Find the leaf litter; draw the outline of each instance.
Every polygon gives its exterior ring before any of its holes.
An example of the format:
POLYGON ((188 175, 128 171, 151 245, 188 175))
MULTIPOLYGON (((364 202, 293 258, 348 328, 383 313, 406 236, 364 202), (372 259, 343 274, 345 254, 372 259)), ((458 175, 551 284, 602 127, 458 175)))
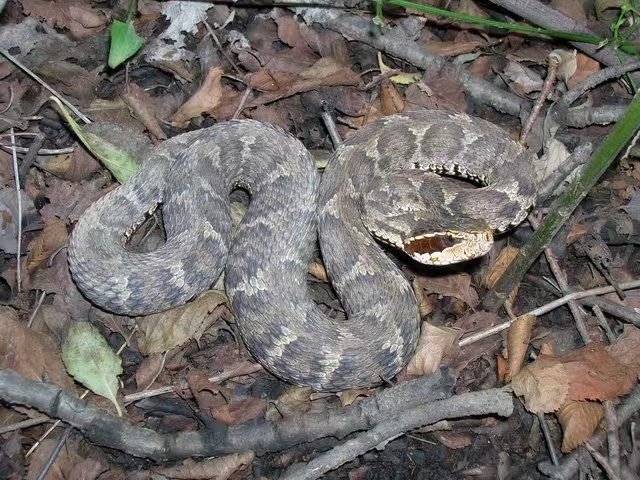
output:
MULTIPOLYGON (((84 209, 111 188, 96 163, 69 134, 58 112, 46 101, 50 94, 6 60, 0 60, 1 151, 3 272, 10 294, 0 318, 0 367, 16 370, 26 377, 76 391, 67 371, 80 383, 122 406, 133 423, 157 409, 166 413, 159 425, 185 432, 206 425, 243 426, 266 420, 274 424, 319 412, 332 413, 337 404, 357 406, 377 390, 342 392, 339 398, 288 387, 262 371, 256 372, 237 334, 223 295, 215 290, 178 309, 134 321, 96 310, 79 294, 68 273, 65 247, 68 233, 84 209), (73 146, 73 154, 38 155, 23 184, 23 255, 23 285, 15 283, 17 214, 8 127, 45 136, 44 148, 54 152, 73 146), (174 389, 153 406, 129 406, 126 395, 167 387, 174 389), (172 401, 201 416, 199 421, 167 409, 172 401), (122 360, 113 354, 123 345, 122 360)), ((140 0, 134 26, 147 43, 126 69, 108 70, 105 32, 112 18, 126 19, 127 4, 27 0, 7 3, 0 31, 0 47, 8 49, 96 121, 113 121, 138 133, 149 130, 154 141, 235 117, 269 120, 302 138, 310 148, 329 150, 332 145, 318 119, 324 104, 334 108, 342 137, 380 116, 420 108, 468 109, 472 95, 447 72, 423 70, 341 32, 305 23, 284 8, 247 9, 226 5, 140 0), (222 46, 219 50, 204 19, 222 46)), ((442 272, 410 265, 404 267, 418 297, 424 322, 420 347, 398 382, 437 371, 444 364, 452 367, 457 377, 456 393, 483 390, 513 376, 511 387, 532 413, 553 413, 562 429, 561 450, 570 452, 591 436, 603 417, 602 401, 618 401, 635 387, 639 371, 637 327, 624 326, 614 311, 639 307, 637 292, 603 297, 601 305, 614 336, 608 341, 595 313, 584 320, 593 342, 582 348, 567 308, 514 324, 503 341, 498 335, 459 348, 458 340, 503 323, 509 317, 482 309, 481 296, 495 283, 528 235, 524 226, 514 236, 499 240, 489 259, 442 272)), ((630 155, 593 190, 552 245, 573 288, 581 289, 638 278, 638 160, 630 155)), ((547 56, 555 48, 564 48, 558 96, 601 68, 593 59, 562 44, 513 35, 497 36, 431 17, 414 36, 434 55, 454 59, 470 71, 526 101, 537 98, 543 84, 547 56)), ((451 422, 449 433, 419 433, 394 439, 383 452, 370 453, 325 477, 385 475, 389 468, 409 478, 426 478, 437 469, 459 472, 464 462, 476 462, 490 478, 495 457, 517 444, 533 449, 520 427, 531 418, 526 412, 484 423, 451 422), (488 438, 493 447, 482 449, 473 437, 488 438), (423 442, 435 440, 436 455, 423 442)), ((86 440, 74 438, 56 461, 58 477, 108 478, 124 478, 126 467, 86 440)), ((154 467, 153 473, 173 478, 247 478, 256 453, 239 451, 227 457, 154 467)), ((545 263, 536 264, 509 302, 511 314, 519 315, 554 299, 557 293, 545 263)), ((596 125, 574 132, 570 149, 553 137, 533 136, 534 147, 549 153, 548 173, 558 169, 579 139, 596 139, 607 131, 596 125)), ((331 315, 343 316, 317 258, 311 279, 313 295, 331 315)), ((584 108, 606 105, 612 96, 621 101, 630 97, 616 84, 592 89, 584 108)), ((309 459, 309 449, 299 447, 274 458, 258 457, 272 470, 309 459)), ((474 101, 472 112, 518 134, 518 122, 474 101)), ((27 478, 38 476, 57 440, 45 439, 31 459, 27 478)), ((552 2, 575 20, 594 22, 580 2, 552 2)), ((459 11, 490 18, 486 10, 470 1, 460 2, 459 11)), ((534 462, 511 455, 514 465, 534 475, 534 462)), ((410 20, 389 12, 387 20, 411 32, 410 20)), ((599 5, 602 17, 619 13, 619 5, 599 5)), ((34 137, 16 137, 23 157, 34 137)), ((44 432, 39 426, 20 431, 26 440, 44 432)), ((20 411, 24 418, 40 415, 33 411, 20 411)), ((108 408, 95 396, 92 403, 108 408)))

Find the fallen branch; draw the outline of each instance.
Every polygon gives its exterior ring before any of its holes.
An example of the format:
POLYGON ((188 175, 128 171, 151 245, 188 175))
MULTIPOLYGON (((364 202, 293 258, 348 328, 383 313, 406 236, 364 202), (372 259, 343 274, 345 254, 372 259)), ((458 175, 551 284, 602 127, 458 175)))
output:
MULTIPOLYGON (((422 20, 416 17, 411 18, 405 25, 392 28, 388 27, 379 28, 370 19, 336 9, 306 7, 291 8, 308 23, 316 23, 327 29, 338 32, 348 39, 364 43, 397 58, 404 60, 434 76, 440 73, 456 80, 469 96, 477 102, 486 104, 504 113, 517 116, 528 109, 527 103, 514 94, 503 90, 491 83, 472 74, 462 66, 450 64, 445 58, 431 53, 413 40, 423 24, 422 20)), ((298 3, 315 3, 310 0, 298 3)))
POLYGON ((512 394, 503 389, 493 389, 458 395, 445 400, 431 403, 427 406, 423 405, 403 412, 398 415, 378 424, 373 428, 321 455, 304 465, 299 464, 289 468, 280 480, 313 480, 319 478, 322 474, 354 459, 358 456, 411 430, 422 426, 432 424, 444 419, 489 415, 510 416, 513 410, 513 398, 512 394))
POLYGON ((278 451, 302 443, 326 437, 342 438, 355 431, 367 430, 392 418, 403 416, 405 411, 420 408, 430 411, 432 402, 450 397, 454 379, 444 369, 430 376, 404 382, 394 387, 385 389, 353 406, 318 414, 307 414, 277 423, 265 422, 261 424, 232 426, 217 425, 206 431, 160 434, 147 428, 135 426, 110 412, 92 406, 55 385, 29 380, 10 370, 0 370, 0 399, 12 404, 28 405, 51 417, 56 417, 81 431, 84 436, 94 444, 123 451, 134 456, 148 458, 160 462, 191 457, 217 456, 251 449, 257 452, 278 451))

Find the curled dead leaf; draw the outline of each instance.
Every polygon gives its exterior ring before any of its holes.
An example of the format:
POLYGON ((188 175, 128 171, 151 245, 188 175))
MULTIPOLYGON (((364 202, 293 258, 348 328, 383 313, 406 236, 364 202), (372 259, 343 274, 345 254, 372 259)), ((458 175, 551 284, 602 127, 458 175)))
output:
POLYGON ((637 352, 640 352, 640 329, 632 325, 625 325, 622 333, 613 344, 606 347, 606 349, 613 358, 618 362, 628 367, 633 372, 640 376, 640 357, 637 352))
POLYGON ((50 256, 66 245, 68 240, 68 234, 65 222, 57 218, 50 218, 45 221, 43 229, 38 236, 29 243, 26 267, 27 272, 30 273, 43 263, 48 260, 50 256))
POLYGON ((266 413, 266 419, 270 421, 279 421, 284 418, 288 418, 309 411, 311 407, 311 399, 312 389, 307 387, 290 387, 279 397, 275 403, 270 404, 266 413))
POLYGON ((529 343, 532 329, 536 319, 535 315, 522 315, 515 320, 510 327, 507 334, 508 370, 505 379, 508 381, 521 370, 529 343))
POLYGON ((380 99, 381 111, 385 116, 399 113, 403 111, 405 107, 405 102, 403 96, 393 84, 389 80, 384 80, 380 88, 380 99))
POLYGON ((178 111, 173 116, 171 120, 172 125, 179 128, 185 127, 188 121, 192 118, 198 117, 203 113, 212 111, 220 104, 224 91, 221 81, 223 70, 221 67, 216 67, 209 70, 202 84, 196 93, 180 107, 178 111))
POLYGON ((343 407, 345 407, 353 404, 358 397, 369 397, 375 393, 375 389, 353 389, 341 392, 337 394, 340 399, 340 402, 343 407))
POLYGON ((496 259, 491 266, 486 278, 485 284, 487 288, 491 289, 502 276, 508 267, 515 258, 519 252, 519 249, 510 245, 508 245, 501 250, 496 259))
POLYGON ((167 351, 192 339, 199 340, 203 333, 225 313, 225 307, 226 297, 219 291, 211 290, 202 294, 192 301, 184 305, 171 310, 139 318, 137 336, 139 349, 145 355, 167 351))
POLYGON ((601 404, 587 401, 569 401, 561 407, 557 414, 558 420, 562 427, 563 433, 563 440, 561 449, 564 454, 570 452, 592 436, 600 423, 604 415, 604 409, 601 404))
POLYGON ((135 83, 131 83, 122 95, 123 100, 131 110, 135 116, 155 138, 165 140, 167 137, 162 129, 156 115, 156 108, 154 104, 155 100, 146 92, 135 83))
POLYGON ((180 479, 187 479, 192 480, 197 479, 220 480, 226 480, 239 470, 243 470, 253 462, 254 454, 251 450, 246 452, 236 453, 216 458, 200 460, 187 459, 180 465, 170 467, 158 468, 153 468, 154 477, 159 476, 163 478, 180 479))
POLYGON ((316 278, 321 281, 326 282, 328 281, 327 273, 323 265, 316 262, 309 264, 307 272, 316 278))
POLYGON ((28 327, 24 323, 19 321, 17 315, 14 310, 8 307, 1 307, 0 312, 0 367, 16 371, 26 378, 33 380, 40 381, 45 378, 52 382, 69 391, 74 391, 73 382, 67 374, 61 359, 60 351, 57 345, 49 336, 28 327))
POLYGON ((570 51, 561 49, 556 49, 551 52, 550 55, 555 57, 559 63, 557 69, 557 78, 567 84, 576 72, 577 66, 577 62, 576 58, 577 54, 577 50, 570 51))
POLYGON ((513 379, 512 384, 515 393, 523 397, 526 408, 535 413, 544 413, 557 410, 568 400, 578 401, 593 400, 609 400, 629 393, 637 383, 637 371, 618 361, 601 345, 595 342, 578 350, 559 357, 549 357, 541 354, 534 363, 521 370, 513 379))
POLYGON ((514 376, 511 384, 514 392, 517 396, 521 397, 526 409, 535 414, 553 412, 559 409, 565 402, 568 396, 568 382, 567 375, 564 369, 564 365, 560 363, 555 363, 548 365, 543 362, 535 362, 521 370, 518 374, 514 376))
POLYGON ((414 282, 414 291, 419 288, 423 289, 425 294, 429 295, 434 293, 445 296, 456 298, 462 301, 472 308, 476 307, 479 303, 479 298, 477 292, 472 286, 472 280, 470 275, 465 273, 455 273, 438 276, 432 276, 426 277, 420 276, 416 276, 414 282))
POLYGON ((407 372, 409 375, 420 376, 433 373, 439 369, 440 365, 445 357, 455 356, 458 351, 458 340, 462 332, 446 327, 437 327, 423 322, 421 333, 416 352, 407 365, 407 372))

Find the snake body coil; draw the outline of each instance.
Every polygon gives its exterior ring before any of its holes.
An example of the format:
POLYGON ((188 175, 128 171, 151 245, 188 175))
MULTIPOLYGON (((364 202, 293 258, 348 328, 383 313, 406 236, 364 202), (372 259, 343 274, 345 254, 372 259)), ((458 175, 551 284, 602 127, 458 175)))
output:
POLYGON ((370 386, 393 377, 406 363, 416 346, 419 330, 419 314, 410 285, 372 237, 387 241, 423 263, 446 264, 485 254, 492 243, 491 230, 502 231, 523 219, 534 200, 533 171, 526 154, 504 131, 487 122, 463 115, 435 111, 392 116, 362 129, 337 149, 320 185, 311 155, 297 140, 277 128, 253 121, 233 121, 176 137, 153 149, 138 173, 90 207, 76 225, 69 246, 70 269, 79 288, 96 305, 119 314, 140 315, 164 310, 183 303, 212 285, 226 264, 226 288, 240 332, 252 354, 270 371, 289 382, 329 391, 370 386), (317 231, 329 276, 349 318, 344 322, 327 317, 310 299, 306 279, 317 231), (132 253, 125 248, 123 240, 156 206, 161 205, 167 243, 151 253, 132 253), (251 193, 251 204, 232 241, 229 193, 240 186, 251 193), (485 188, 471 189, 432 172, 458 176, 487 184, 485 188))

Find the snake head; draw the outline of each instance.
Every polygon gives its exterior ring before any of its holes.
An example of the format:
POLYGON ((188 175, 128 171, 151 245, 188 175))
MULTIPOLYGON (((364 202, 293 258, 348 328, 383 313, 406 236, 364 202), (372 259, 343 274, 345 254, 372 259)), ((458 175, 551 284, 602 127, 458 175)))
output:
POLYGON ((488 253, 493 244, 493 233, 489 231, 472 232, 448 231, 432 233, 425 233, 414 235, 404 240, 401 249, 412 258, 421 263, 429 265, 448 265, 476 258, 488 253))

